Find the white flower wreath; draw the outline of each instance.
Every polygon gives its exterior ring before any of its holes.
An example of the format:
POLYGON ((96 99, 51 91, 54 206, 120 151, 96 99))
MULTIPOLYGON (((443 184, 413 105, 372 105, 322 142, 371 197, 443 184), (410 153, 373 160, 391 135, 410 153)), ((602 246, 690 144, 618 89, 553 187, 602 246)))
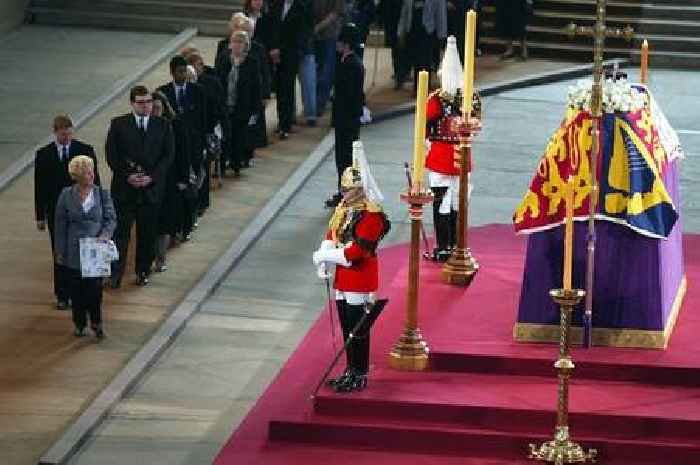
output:
MULTIPOLYGON (((625 79, 619 79, 616 81, 609 79, 603 83, 603 93, 602 100, 603 110, 605 113, 624 112, 631 112, 639 110, 646 106, 646 99, 643 93, 633 86, 625 79)), ((592 79, 586 79, 584 80, 579 80, 576 85, 569 87, 567 98, 567 105, 578 110, 591 111, 592 79)))

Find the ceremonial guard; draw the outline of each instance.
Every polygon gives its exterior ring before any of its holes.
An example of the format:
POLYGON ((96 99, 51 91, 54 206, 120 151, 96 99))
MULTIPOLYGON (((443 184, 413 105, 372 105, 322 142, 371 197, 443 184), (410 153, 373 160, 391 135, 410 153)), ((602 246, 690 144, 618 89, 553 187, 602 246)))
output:
POLYGON ((353 164, 344 171, 341 181, 342 199, 331 218, 325 240, 313 255, 313 260, 322 279, 328 279, 327 264, 336 266, 334 285, 337 309, 344 339, 347 343, 347 367, 343 374, 329 383, 337 392, 348 392, 366 388, 369 363, 371 317, 362 321, 363 315, 376 314, 381 310, 375 307, 386 304, 385 299, 375 303, 379 280, 379 266, 376 252, 379 243, 390 229, 390 223, 380 204, 383 198, 371 173, 360 141, 354 141, 353 146, 353 164))
POLYGON ((441 80, 441 88, 432 93, 428 98, 426 111, 427 137, 429 141, 429 147, 426 164, 429 185, 434 195, 433 210, 433 217, 436 240, 436 246, 432 254, 432 259, 443 262, 447 260, 456 244, 456 226, 459 207, 459 183, 460 167, 456 160, 456 148, 459 142, 459 129, 462 116, 462 101, 463 73, 454 35, 447 39, 447 45, 439 72, 441 80))

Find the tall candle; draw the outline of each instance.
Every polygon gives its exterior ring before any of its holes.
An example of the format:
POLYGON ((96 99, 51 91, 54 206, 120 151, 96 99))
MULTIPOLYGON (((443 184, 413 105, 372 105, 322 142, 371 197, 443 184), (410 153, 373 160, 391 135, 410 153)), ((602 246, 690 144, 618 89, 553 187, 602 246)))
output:
POLYGON ((465 29, 464 83, 463 90, 463 110, 465 119, 471 114, 472 106, 472 97, 474 86, 474 77, 476 37, 476 24, 477 14, 473 9, 466 14, 465 29))
POLYGON ((564 258, 564 269, 563 286, 565 290, 572 290, 572 275, 573 253, 573 227, 574 199, 575 191, 573 179, 570 177, 564 188, 564 195, 566 204, 565 235, 564 258))
POLYGON ((426 109, 428 93, 428 83, 429 73, 426 71, 420 71, 418 77, 418 85, 416 101, 414 136, 413 178, 413 184, 416 191, 420 190, 422 185, 425 160, 425 145, 426 123, 426 109))
POLYGON ((647 84, 648 80, 648 63, 649 45, 646 39, 643 42, 641 50, 641 61, 640 80, 642 84, 647 84))

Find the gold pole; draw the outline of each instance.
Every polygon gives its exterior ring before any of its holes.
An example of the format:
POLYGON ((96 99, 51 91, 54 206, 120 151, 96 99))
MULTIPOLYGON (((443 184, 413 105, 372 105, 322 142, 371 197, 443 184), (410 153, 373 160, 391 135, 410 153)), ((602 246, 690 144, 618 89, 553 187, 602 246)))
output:
POLYGON ((558 372, 557 420, 553 440, 545 442, 540 445, 530 444, 530 458, 548 462, 552 462, 556 465, 561 465, 573 463, 595 462, 598 450, 590 449, 586 451, 578 444, 571 440, 568 420, 569 408, 569 383, 575 367, 570 352, 570 322, 573 309, 585 295, 585 291, 577 289, 570 290, 564 289, 552 289, 550 294, 554 301, 560 305, 560 335, 559 356, 554 365, 558 372))
POLYGON ((433 198, 432 194, 428 192, 414 191, 409 188, 409 192, 402 194, 400 199, 409 205, 409 211, 411 222, 411 238, 409 262, 409 270, 407 294, 406 319, 405 330, 389 355, 389 364, 393 369, 418 371, 425 370, 428 366, 428 359, 429 349, 421 334, 418 324, 418 299, 420 252, 420 233, 422 224, 423 206, 432 202, 433 198))
POLYGON ((447 283, 466 287, 471 283, 479 268, 479 264, 472 255, 468 245, 468 223, 469 201, 468 197, 469 179, 469 168, 473 138, 481 130, 481 123, 479 119, 469 116, 464 128, 461 132, 460 143, 456 150, 459 154, 460 167, 458 220, 457 229, 457 245, 447 262, 443 265, 442 272, 443 280, 447 283))

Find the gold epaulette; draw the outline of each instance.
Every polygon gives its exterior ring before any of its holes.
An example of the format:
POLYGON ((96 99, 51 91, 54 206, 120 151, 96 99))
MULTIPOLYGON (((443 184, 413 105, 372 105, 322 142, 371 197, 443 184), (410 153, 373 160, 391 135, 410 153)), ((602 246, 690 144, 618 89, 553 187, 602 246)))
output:
POLYGON ((366 206, 366 210, 370 212, 375 213, 383 212, 382 206, 374 202, 368 201, 367 200, 366 206))

